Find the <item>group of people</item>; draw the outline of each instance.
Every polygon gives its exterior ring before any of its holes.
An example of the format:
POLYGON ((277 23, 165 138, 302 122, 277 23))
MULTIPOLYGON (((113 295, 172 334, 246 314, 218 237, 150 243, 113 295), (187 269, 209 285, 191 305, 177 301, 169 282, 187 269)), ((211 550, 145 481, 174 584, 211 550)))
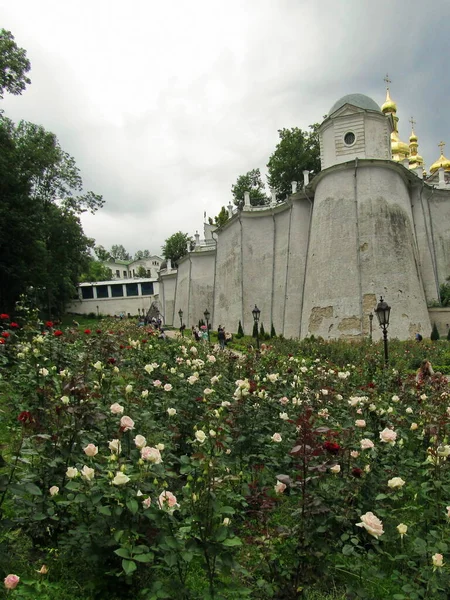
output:
MULTIPOLYGON (((192 326, 192 334, 195 340, 198 341, 208 342, 209 340, 208 330, 205 324, 200 326, 201 327, 192 326)), ((218 330, 218 340, 220 347, 222 350, 225 348, 226 340, 226 333, 224 327, 221 325, 219 325, 218 330)))

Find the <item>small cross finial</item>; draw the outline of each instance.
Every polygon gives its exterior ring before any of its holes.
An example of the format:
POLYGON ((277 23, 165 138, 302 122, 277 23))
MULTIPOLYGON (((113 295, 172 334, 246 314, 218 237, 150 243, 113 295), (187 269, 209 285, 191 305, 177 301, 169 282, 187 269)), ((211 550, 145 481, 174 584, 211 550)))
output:
POLYGON ((384 79, 383 79, 386 84, 387 89, 389 89, 389 85, 392 81, 389 79, 389 75, 387 73, 384 79))
POLYGON ((444 148, 446 144, 442 141, 438 144, 438 148, 439 146, 441 150, 441 155, 443 155, 443 148, 444 148))
POLYGON ((416 123, 416 122, 413 117, 412 115, 411 118, 409 121, 410 122, 412 126, 412 130, 414 130, 414 126, 416 123))

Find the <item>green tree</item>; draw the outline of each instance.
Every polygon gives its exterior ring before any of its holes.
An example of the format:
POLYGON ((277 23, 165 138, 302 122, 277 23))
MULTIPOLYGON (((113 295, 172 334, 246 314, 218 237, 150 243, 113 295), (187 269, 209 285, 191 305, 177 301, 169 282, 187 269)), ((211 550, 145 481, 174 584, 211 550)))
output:
POLYGON ((109 252, 101 245, 96 245, 98 246, 94 246, 94 251, 96 258, 97 256, 98 261, 105 262, 111 260, 111 256, 109 252))
POLYGON ((211 225, 215 225, 217 227, 221 227, 227 222, 229 218, 228 211, 225 207, 223 205, 219 213, 219 214, 214 217, 214 221, 210 216, 209 221, 210 226, 211 225))
POLYGON ((14 95, 20 95, 31 81, 26 75, 30 69, 30 63, 26 56, 26 51, 18 47, 11 32, 0 28, 0 98, 2 98, 5 91, 14 95))
POLYGON ((446 279, 447 283, 441 284, 440 289, 440 305, 444 307, 449 306, 450 304, 450 285, 449 278, 446 279))
POLYGON ((188 234, 178 231, 168 238, 166 239, 164 244, 162 247, 162 252, 164 257, 171 260, 173 266, 175 267, 178 265, 178 261, 187 253, 187 245, 192 241, 188 234))
POLYGON ((303 181, 303 170, 313 171, 315 173, 320 172, 320 152, 318 134, 319 124, 310 125, 310 131, 304 131, 298 128, 282 129, 278 131, 280 138, 275 150, 270 157, 267 165, 268 171, 268 184, 271 189, 275 190, 278 198, 284 199, 291 194, 291 182, 295 181, 299 182, 303 181))
POLYGON ((145 259, 151 258, 150 257, 150 251, 146 249, 144 250, 139 250, 135 253, 134 260, 145 259))
POLYGON ((88 261, 87 268, 80 276, 80 282, 85 282, 108 281, 113 278, 113 274, 111 268, 105 266, 102 261, 96 260, 91 257, 88 261))
POLYGON ((83 233, 77 214, 87 210, 94 212, 103 204, 101 197, 91 192, 82 195, 82 181, 74 159, 62 150, 55 135, 34 124, 21 122, 17 126, 9 119, 0 114, 0 185, 1 201, 0 216, 8 226, 0 240, 0 303, 6 309, 11 310, 18 296, 31 286, 36 290, 45 289, 39 296, 48 310, 61 310, 62 305, 71 295, 77 278, 83 270, 91 242, 83 233), (64 242, 58 231, 64 231, 67 237, 64 242))
POLYGON ((241 321, 239 319, 238 330, 236 337, 238 338, 242 338, 244 335, 244 333, 241 321))
POLYGON ((261 174, 259 169, 254 169, 238 177, 235 184, 232 186, 231 190, 234 200, 235 205, 242 207, 244 204, 244 196, 245 192, 249 192, 250 196, 250 202, 252 206, 260 206, 268 203, 268 199, 265 191, 264 184, 261 178, 261 174))
POLYGON ((136 277, 143 278, 148 276, 146 268, 142 265, 140 265, 137 269, 136 273, 136 277))
POLYGON ((115 260, 122 260, 127 261, 132 260, 131 256, 126 250, 123 245, 113 245, 111 248, 110 253, 111 257, 115 260))

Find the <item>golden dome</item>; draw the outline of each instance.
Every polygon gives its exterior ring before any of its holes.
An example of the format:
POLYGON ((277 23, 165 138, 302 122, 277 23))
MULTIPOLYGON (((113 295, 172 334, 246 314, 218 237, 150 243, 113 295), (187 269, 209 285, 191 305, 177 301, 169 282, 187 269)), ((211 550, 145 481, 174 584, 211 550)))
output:
POLYGON ((418 138, 416 134, 415 134, 413 130, 409 139, 411 145, 411 143, 416 143, 418 142, 418 138))
POLYGON ((445 145, 442 141, 439 145, 441 148, 441 154, 438 160, 433 163, 430 168, 430 172, 433 173, 442 167, 446 172, 450 172, 450 160, 445 157, 443 153, 443 148, 445 145))
POLYGON ((397 109, 397 106, 395 102, 391 99, 390 94, 389 88, 387 88, 386 94, 386 98, 385 102, 382 106, 381 109, 384 114, 395 113, 396 113, 397 109))

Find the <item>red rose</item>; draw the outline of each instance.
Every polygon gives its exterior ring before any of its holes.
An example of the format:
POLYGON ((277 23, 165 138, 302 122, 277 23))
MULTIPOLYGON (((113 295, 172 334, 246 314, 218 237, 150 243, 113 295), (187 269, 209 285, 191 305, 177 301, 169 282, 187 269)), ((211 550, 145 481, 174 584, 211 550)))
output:
POLYGON ((5 331, 6 332, 2 332, 1 335, 3 338, 7 338, 11 336, 10 335, 9 333, 5 331))
POLYGON ((102 332, 102 330, 98 329, 96 331, 97 334, 101 334, 102 332))
POLYGON ((63 332, 60 330, 55 330, 53 334, 54 336, 58 337, 63 335, 63 332))
POLYGON ((1 345, 5 344, 5 340, 2 338, 0 338, 0 345, 1 345))
POLYGON ((334 442, 328 442, 330 441, 323 443, 323 448, 328 452, 331 454, 335 455, 339 453, 340 448, 339 444, 338 444, 334 442))
POLYGON ((11 322, 10 324, 10 328, 19 328, 19 324, 15 322, 11 322))
POLYGON ((88 335, 91 334, 91 330, 90 329, 86 329, 85 331, 84 329, 84 333, 88 335))
POLYGON ((111 357, 107 359, 107 362, 110 364, 114 364, 116 363, 116 359, 112 357, 111 357))
POLYGON ((54 323, 51 321, 47 321, 45 324, 46 327, 51 328, 53 327, 54 323))
POLYGON ((9 320, 10 318, 11 317, 7 314, 5 313, 1 313, 3 314, 0 314, 0 319, 5 320, 9 320))
POLYGON ((30 412, 28 411, 22 411, 18 416, 18 421, 19 421, 25 424, 33 422, 33 418, 30 412))
POLYGON ((362 469, 356 467, 352 469, 352 475, 357 478, 361 478, 361 477, 363 473, 362 469))

